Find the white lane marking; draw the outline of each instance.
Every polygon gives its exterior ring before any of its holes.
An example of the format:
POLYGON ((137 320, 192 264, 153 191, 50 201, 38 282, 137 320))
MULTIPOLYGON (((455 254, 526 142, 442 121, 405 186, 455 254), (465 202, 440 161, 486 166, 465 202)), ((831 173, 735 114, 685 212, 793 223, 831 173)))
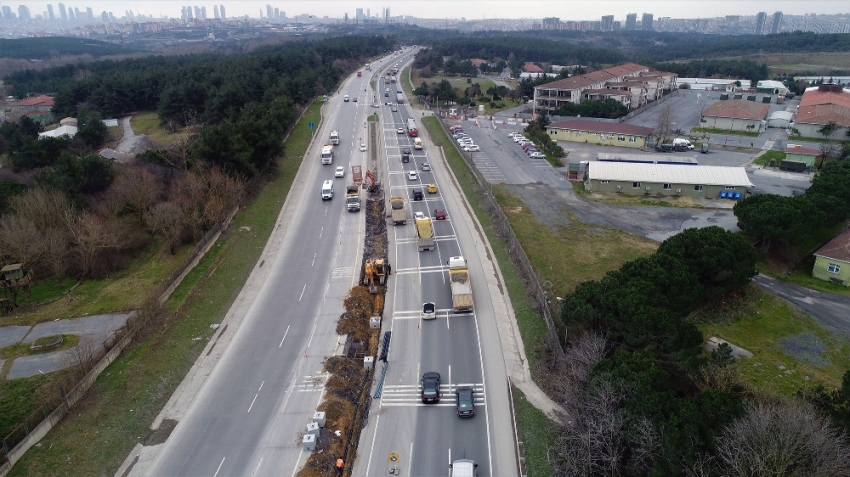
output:
POLYGON ((279 349, 281 347, 287 335, 291 325, 288 325, 287 328, 279 345, 279 349))
POLYGON ((306 283, 305 283, 301 293, 299 297, 299 300, 300 302, 303 297, 304 293, 306 289, 306 283))
POLYGON ((452 464, 451 453, 451 448, 449 446, 448 450, 449 464, 450 465, 452 464))
POLYGON ((251 404, 247 412, 250 413, 251 410, 259 394, 259 393, 263 386, 264 385, 264 381, 263 381, 257 392, 257 393, 253 399, 251 404))
POLYGON ((320 231, 319 238, 320 239, 321 239, 323 232, 323 226, 320 231))
POLYGON ((311 267, 313 267, 317 256, 317 253, 314 253, 314 255, 313 259, 311 263, 311 267))
POLYGON ((407 475, 412 475, 411 471, 412 467, 413 444, 413 442, 411 442, 410 447, 408 462, 408 470, 407 475))
POLYGON ((227 457, 223 457, 213 477, 216 477, 218 474, 226 458, 227 457))
POLYGON ((382 415, 378 414, 375 425, 375 431, 373 435, 372 443, 371 447, 372 451, 369 454, 369 458, 367 462, 367 467, 365 475, 370 475, 369 472, 371 466, 372 456, 374 455, 376 436, 377 436, 377 432, 379 425, 379 421, 381 416, 382 415))
MULTIPOLYGON (((474 321, 479 354, 479 361, 481 369, 482 383, 486 386, 486 380, 483 362, 483 357, 477 315, 474 317, 474 321)), ((492 468, 492 454, 490 434, 489 412, 485 412, 485 420, 487 431, 488 459, 488 465, 491 470, 492 468)))
POLYGON ((257 465, 257 466, 251 476, 256 475, 257 471, 258 471, 263 460, 263 455, 261 455, 261 457, 257 465))

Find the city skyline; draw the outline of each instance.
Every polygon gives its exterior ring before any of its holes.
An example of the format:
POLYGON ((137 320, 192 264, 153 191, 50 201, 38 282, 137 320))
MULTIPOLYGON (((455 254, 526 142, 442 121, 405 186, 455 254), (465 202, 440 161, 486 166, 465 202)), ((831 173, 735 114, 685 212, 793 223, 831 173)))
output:
MULTIPOLYGON (((770 28, 774 11, 782 11, 784 15, 825 14, 850 14, 850 1, 819 0, 808 2, 786 1, 729 1, 725 0, 676 2, 652 0, 643 2, 629 1, 576 1, 567 3, 558 1, 531 2, 520 0, 503 0, 454 2, 441 0, 403 2, 392 0, 363 2, 355 0, 271 2, 267 1, 209 2, 174 2, 158 0, 145 0, 130 2, 115 2, 100 0, 61 1, 64 7, 83 10, 91 7, 97 16, 103 11, 119 14, 130 11, 137 15, 174 18, 181 18, 181 8, 188 6, 207 7, 208 17, 212 17, 213 5, 225 5, 229 18, 247 16, 253 18, 267 17, 268 7, 286 12, 288 17, 307 14, 319 17, 342 18, 347 14, 350 20, 356 19, 358 9, 364 13, 361 17, 380 18, 384 9, 390 8, 395 16, 412 16, 420 18, 476 19, 538 19, 546 17, 557 17, 564 21, 600 20, 604 16, 613 16, 613 20, 625 25, 630 19, 627 15, 636 12, 639 19, 646 13, 658 18, 711 18, 729 15, 755 16, 760 12, 768 12, 766 28, 770 28)), ((0 1, 0 7, 7 6, 16 14, 22 5, 28 8, 31 18, 39 17, 61 21, 59 8, 60 2, 0 1)))

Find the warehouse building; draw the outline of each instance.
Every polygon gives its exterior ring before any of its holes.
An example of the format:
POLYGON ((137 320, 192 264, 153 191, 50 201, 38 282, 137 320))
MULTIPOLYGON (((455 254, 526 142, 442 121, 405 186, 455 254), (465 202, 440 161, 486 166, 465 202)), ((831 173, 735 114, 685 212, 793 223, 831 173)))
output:
POLYGON ((685 196, 707 198, 721 198, 731 194, 740 198, 745 197, 747 188, 753 186, 743 167, 695 166, 660 164, 626 163, 616 163, 593 161, 588 166, 589 190, 596 192, 612 192, 639 195, 685 196))
POLYGON ((831 84, 826 84, 813 88, 807 89, 802 98, 798 109, 795 127, 803 137, 822 139, 825 137, 818 131, 830 123, 835 123, 837 127, 828 138, 834 140, 846 140, 850 131, 850 91, 844 90, 841 85, 831 84))
POLYGON ((722 100, 714 103, 703 111, 700 128, 721 129, 751 132, 760 132, 770 107, 769 104, 755 102, 744 99, 734 99, 730 100, 722 100))
POLYGON ((641 149, 648 145, 648 139, 653 132, 654 128, 641 127, 623 123, 611 123, 607 122, 575 119, 557 122, 549 125, 547 131, 553 141, 565 141, 634 148, 641 149))

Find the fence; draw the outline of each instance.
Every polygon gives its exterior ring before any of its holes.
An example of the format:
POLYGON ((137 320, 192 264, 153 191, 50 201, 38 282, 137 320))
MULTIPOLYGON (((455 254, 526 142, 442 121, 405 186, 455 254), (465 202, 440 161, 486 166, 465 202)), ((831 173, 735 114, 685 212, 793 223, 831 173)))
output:
MULTIPOLYGON (((151 309, 143 306, 143 309, 133 313, 123 327, 112 332, 102 344, 86 349, 77 348, 78 352, 73 355, 72 365, 73 373, 57 385, 57 391, 31 413, 2 440, 3 457, 5 461, 0 466, 0 477, 7 475, 14 463, 21 459, 28 449, 34 445, 67 415, 70 410, 86 393, 103 370, 110 365, 133 340, 137 333, 148 325, 153 317, 150 313, 151 309)), ((155 302, 163 303, 180 283, 185 275, 192 269, 224 229, 228 226, 239 207, 235 206, 211 229, 202 238, 167 278, 149 294, 145 304, 155 302)), ((245 195, 244 191, 250 186, 254 184, 275 158, 271 158, 245 186, 240 202, 245 195)), ((285 133, 282 141, 286 140, 300 121, 307 108, 300 112, 299 117, 285 133)))
MULTIPOLYGON (((550 348, 558 354, 563 356, 563 351, 557 338, 558 333, 554 323, 546 292, 541 285, 536 272, 512 229, 508 220, 491 192, 489 185, 475 166, 471 158, 471 154, 460 152, 460 155, 472 173, 475 180, 474 186, 476 194, 481 200, 482 205, 492 218, 493 226, 499 238, 505 242, 509 257, 518 270, 527 287, 528 293, 534 304, 536 310, 542 314, 546 323, 549 334, 550 348)), ((443 121, 438 121, 447 137, 451 138, 451 135, 443 121)))

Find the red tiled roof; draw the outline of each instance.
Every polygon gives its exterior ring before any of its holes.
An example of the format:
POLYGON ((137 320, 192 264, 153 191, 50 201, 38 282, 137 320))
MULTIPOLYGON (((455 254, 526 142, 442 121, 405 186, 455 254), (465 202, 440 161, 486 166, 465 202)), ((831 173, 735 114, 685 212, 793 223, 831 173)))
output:
POLYGON ((535 64, 530 62, 526 62, 523 67, 523 70, 527 72, 536 73, 541 73, 545 71, 540 67, 535 64))
POLYGON ((797 114, 796 121, 799 123, 822 124, 827 124, 833 122, 840 126, 850 126, 850 93, 846 92, 838 92, 813 90, 804 93, 797 114))
POLYGON ((850 229, 845 229, 844 231, 814 253, 814 255, 846 262, 850 262, 850 229))
POLYGON ((41 95, 39 96, 33 97, 22 100, 17 103, 16 102, 16 106, 33 106, 40 105, 49 106, 53 106, 53 97, 45 95, 41 95))
POLYGON ((786 147, 785 152, 786 154, 790 153, 794 154, 809 155, 818 156, 822 153, 819 150, 815 149, 799 147, 786 147))
POLYGON ((487 61, 483 59, 478 58, 474 58, 469 61, 475 66, 478 67, 483 64, 487 63, 487 61))
POLYGON ((622 123, 612 123, 596 121, 576 119, 577 120, 566 120, 550 124, 547 128, 554 129, 569 130, 611 134, 623 134, 643 137, 651 135, 655 129, 622 123))
POLYGON ((576 75, 539 86, 537 88, 571 90, 580 89, 595 84, 604 82, 620 76, 624 76, 644 69, 648 69, 647 67, 632 63, 621 65, 603 70, 596 71, 582 75, 576 75))
POLYGON ((715 102, 703 111, 703 116, 714 117, 720 117, 737 119, 756 120, 764 120, 769 109, 768 104, 754 102, 743 99, 728 100, 715 102))

